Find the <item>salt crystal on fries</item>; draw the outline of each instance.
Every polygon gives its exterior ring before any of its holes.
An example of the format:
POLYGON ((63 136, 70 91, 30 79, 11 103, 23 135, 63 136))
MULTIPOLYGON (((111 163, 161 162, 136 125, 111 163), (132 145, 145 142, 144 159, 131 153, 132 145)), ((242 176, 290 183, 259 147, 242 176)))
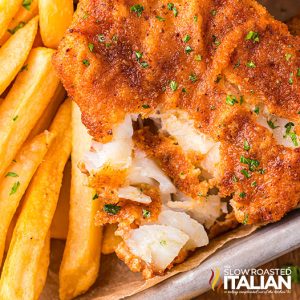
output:
POLYGON ((16 32, 0 49, 0 94, 2 94, 12 81, 21 69, 28 56, 31 49, 37 32, 38 26, 38 17, 35 17, 25 26, 16 32))
POLYGON ((31 51, 27 64, 27 69, 18 75, 17 79, 7 96, 0 106, 0 177, 2 176, 9 165, 43 113, 50 101, 57 88, 59 81, 52 66, 51 61, 53 50, 44 48, 38 48, 31 51))
POLYGON ((92 189, 87 186, 87 177, 78 169, 78 162, 82 160, 84 154, 89 148, 91 138, 87 133, 87 131, 81 121, 81 114, 77 106, 73 101, 72 106, 72 126, 73 130, 72 145, 72 168, 71 191, 69 222, 69 229, 62 263, 60 269, 59 277, 60 289, 59 291, 61 300, 71 299, 87 291, 97 278, 100 262, 101 243, 102 235, 102 228, 94 225, 94 218, 96 213, 99 208, 99 201, 93 200, 95 193, 92 189))
POLYGON ((74 9, 73 8, 73 0, 39 0, 40 29, 41 34, 44 45, 50 48, 57 48, 59 43, 68 27, 71 23, 73 16, 74 9))
POLYGON ((11 221, 24 194, 35 172, 42 161, 50 146, 53 140, 54 136, 52 133, 46 131, 29 141, 24 145, 19 153, 11 164, 6 173, 6 176, 0 181, 0 216, 1 220, 0 225, 0 266, 1 263, 5 246, 6 235, 11 221))
POLYGON ((9 23, 7 31, 4 34, 0 40, 0 45, 2 45, 10 38, 12 34, 14 34, 20 29, 24 27, 29 20, 38 14, 38 0, 32 0, 31 4, 29 5, 28 9, 23 6, 21 6, 19 10, 10 23, 9 23))
POLYGON ((12 239, 7 256, 4 264, 0 281, 0 300, 21 299, 31 300, 37 298, 36 291, 36 285, 40 261, 43 249, 50 227, 56 207, 62 180, 64 167, 70 155, 71 149, 71 103, 69 99, 60 108, 49 130, 56 136, 43 161, 35 174, 27 191, 24 200, 21 212, 14 230, 12 239))
POLYGON ((18 11, 21 6, 23 0, 0 0, 0 38, 3 36, 7 29, 9 24, 14 16, 18 11))

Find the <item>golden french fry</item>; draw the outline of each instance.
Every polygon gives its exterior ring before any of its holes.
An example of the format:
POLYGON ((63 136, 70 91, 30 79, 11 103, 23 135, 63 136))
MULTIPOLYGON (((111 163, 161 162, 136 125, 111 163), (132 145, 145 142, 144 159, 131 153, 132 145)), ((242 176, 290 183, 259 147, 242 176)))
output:
POLYGON ((57 204, 60 189, 65 165, 70 156, 71 148, 71 105, 70 101, 66 101, 59 110, 50 128, 50 132, 55 133, 55 138, 46 155, 44 160, 36 172, 27 190, 21 212, 16 224, 7 256, 4 264, 0 281, 0 300, 13 300, 24 299, 29 300, 36 299, 36 285, 41 255, 57 204))
POLYGON ((54 118, 57 111, 59 107, 65 98, 66 94, 65 90, 60 82, 50 102, 40 118, 34 127, 27 139, 30 139, 35 136, 47 129, 49 129, 49 127, 51 123, 54 118))
POLYGON ((17 13, 13 18, 9 24, 7 30, 4 34, 0 40, 0 44, 1 46, 10 38, 12 34, 16 33, 19 29, 23 28, 28 21, 38 14, 38 0, 32 0, 31 4, 27 7, 27 9, 23 6, 20 7, 17 13))
POLYGON ((96 279, 98 273, 100 262, 101 243, 102 235, 102 228, 94 226, 94 217, 96 212, 99 208, 99 202, 93 199, 94 191, 87 186, 87 178, 77 167, 78 162, 83 158, 83 154, 90 148, 91 137, 87 133, 86 129, 81 122, 81 114, 78 108, 74 102, 72 105, 72 126, 73 130, 72 143, 72 170, 69 223, 69 227, 67 239, 62 262, 60 269, 59 277, 60 289, 59 288, 60 299, 64 300, 73 298, 89 289, 96 279))
POLYGON ((116 248, 121 241, 122 241, 121 237, 115 235, 115 231, 117 230, 117 225, 115 224, 109 224, 105 226, 103 235, 102 248, 102 254, 109 254, 114 253, 116 248))
POLYGON ((9 24, 14 16, 18 11, 21 6, 23 0, 0 0, 0 39, 6 31, 8 27, 9 24))
POLYGON ((61 239, 65 240, 67 238, 68 228, 69 216, 69 212, 70 204, 69 206, 70 198, 71 175, 71 163, 69 160, 65 167, 63 178, 62 186, 61 188, 58 202, 54 217, 51 226, 51 230, 50 230, 52 238, 61 239))
POLYGON ((71 23, 74 11, 73 6, 73 0, 39 0, 40 29, 41 34, 44 45, 50 48, 57 48, 59 43, 68 27, 71 23))
POLYGON ((0 181, 0 216, 1 220, 0 225, 0 266, 2 260, 5 244, 6 236, 8 229, 22 197, 24 194, 35 172, 42 161, 47 151, 53 140, 54 135, 47 131, 43 133, 24 144, 17 156, 8 169, 5 177, 0 181))
POLYGON ((42 250, 38 268, 37 276, 35 284, 35 291, 34 300, 38 300, 40 295, 43 290, 44 286, 46 282, 49 264, 50 262, 50 234, 49 231, 42 250))
POLYGON ((27 62, 28 69, 19 74, 16 81, 5 99, 0 106, 0 178, 14 158, 48 105, 59 83, 59 81, 52 66, 51 61, 53 50, 44 48, 37 48, 32 51, 27 62))
POLYGON ((0 93, 1 95, 10 84, 21 69, 28 56, 31 49, 37 32, 38 24, 38 17, 34 17, 28 24, 18 31, 0 48, 0 93))

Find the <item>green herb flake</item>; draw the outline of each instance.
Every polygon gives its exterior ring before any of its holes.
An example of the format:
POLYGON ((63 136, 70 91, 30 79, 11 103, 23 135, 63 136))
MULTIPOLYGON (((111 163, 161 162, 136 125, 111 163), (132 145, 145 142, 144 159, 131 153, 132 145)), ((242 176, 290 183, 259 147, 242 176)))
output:
POLYGON ((291 57, 292 59, 292 54, 288 53, 286 53, 285 56, 286 61, 290 61, 291 57))
POLYGON ((176 81, 172 80, 170 83, 170 87, 173 92, 175 92, 176 91, 178 87, 178 83, 176 81))
POLYGON ((185 51, 186 54, 190 54, 193 50, 190 46, 186 46, 185 51))
POLYGON ((290 73, 290 76, 288 81, 290 85, 292 85, 294 81, 293 80, 293 73, 290 73))
POLYGON ((165 20, 166 19, 160 16, 156 16, 156 20, 157 18, 160 22, 164 22, 165 20))
POLYGON ((232 176, 232 181, 234 182, 238 182, 239 180, 237 176, 235 175, 232 176))
POLYGON ((173 13, 176 18, 178 15, 178 11, 176 7, 173 8, 173 13))
POLYGON ((188 35, 185 35, 183 39, 182 38, 183 42, 187 43, 191 38, 190 35, 186 34, 188 35))
POLYGON ((252 187, 256 187, 257 186, 257 182, 255 181, 254 180, 251 184, 252 187))
POLYGON ((148 210, 144 209, 142 209, 143 218, 148 219, 146 218, 150 218, 151 214, 152 213, 148 210))
POLYGON ((9 172, 4 176, 7 177, 19 177, 19 175, 17 173, 13 172, 9 172))
POLYGON ((149 64, 145 61, 144 61, 140 63, 140 66, 143 68, 148 68, 149 66, 149 64))
POLYGON ((198 16, 195 15, 193 18, 195 23, 198 22, 198 16))
POLYGON ((256 106, 253 111, 254 111, 254 113, 258 115, 260 111, 260 108, 257 106, 256 106))
POLYGON ((104 34, 98 34, 97 38, 98 36, 98 40, 100 43, 104 43, 105 42, 105 38, 104 34))
POLYGON ((143 53, 139 51, 135 51, 136 60, 139 61, 141 61, 139 60, 143 57, 143 53))
POLYGON ((245 212, 243 223, 243 225, 246 225, 248 222, 249 215, 246 213, 245 212))
POLYGON ((286 131, 286 132, 284 136, 284 138, 289 137, 290 137, 295 147, 296 146, 297 148, 298 144, 298 139, 296 134, 293 130, 292 132, 292 128, 296 125, 293 124, 295 123, 289 122, 285 125, 286 131))
POLYGON ((93 52, 94 48, 94 44, 93 43, 89 43, 88 46, 90 52, 93 52))
POLYGON ((268 120, 267 121, 268 126, 272 129, 275 129, 279 127, 280 126, 276 126, 272 120, 270 119, 268 120))
POLYGON ((95 193, 92 199, 93 200, 95 200, 99 198, 99 195, 96 193, 95 193))
POLYGON ((161 240, 160 243, 161 246, 166 246, 167 244, 166 240, 161 240))
POLYGON ((255 68, 256 66, 254 62, 253 61, 249 61, 248 63, 247 61, 247 65, 246 63, 247 67, 251 68, 255 68))
POLYGON ((251 176, 247 170, 245 169, 243 169, 240 171, 241 173, 242 174, 246 177, 244 178, 248 178, 247 179, 251 177, 251 176))
POLYGON ((32 5, 33 0, 23 0, 22 5, 26 10, 30 11, 31 3, 32 5))
POLYGON ((87 67, 91 65, 90 64, 89 60, 85 59, 81 62, 87 67))
POLYGON ((114 204, 105 204, 103 208, 103 210, 107 213, 111 215, 115 215, 119 213, 121 209, 121 206, 118 206, 114 204))
POLYGON ((259 35, 258 33, 253 31, 249 31, 247 35, 246 36, 245 40, 252 40, 255 44, 255 42, 259 42, 259 35))
POLYGON ((196 74, 195 73, 191 73, 193 74, 190 74, 189 79, 191 82, 195 83, 198 79, 196 74))
POLYGON ((182 93, 187 93, 187 92, 186 88, 182 88, 182 93))
POLYGON ((240 198, 245 198, 246 197, 246 193, 245 192, 241 192, 239 195, 240 198))
POLYGON ((212 16, 216 16, 217 12, 217 11, 218 10, 214 9, 210 11, 210 13, 212 16))
POLYGON ((142 107, 142 108, 147 109, 151 108, 149 107, 151 106, 147 104, 143 104, 142 107))
POLYGON ((87 19, 89 17, 89 13, 87 12, 88 11, 84 12, 84 14, 82 18, 83 19, 87 19))
POLYGON ((142 5, 138 4, 134 5, 130 7, 130 11, 137 14, 138 17, 142 17, 141 16, 144 10, 144 7, 142 5))
POLYGON ((196 55, 195 57, 195 61, 202 61, 202 56, 200 55, 196 55))
POLYGON ((20 182, 18 181, 16 182, 15 182, 11 189, 10 195, 12 195, 16 193, 20 185, 20 182))
POLYGON ((244 142, 244 150, 249 151, 250 149, 250 145, 246 139, 244 142))
POLYGON ((169 3, 167 4, 168 10, 172 11, 174 7, 174 4, 173 3, 169 3))
POLYGON ((226 103, 231 106, 235 106, 233 105, 239 102, 238 101, 235 96, 231 95, 227 95, 226 98, 226 103))
POLYGON ((253 159, 249 158, 246 158, 246 157, 242 155, 240 158, 240 162, 244 164, 247 164, 249 166, 249 170, 251 171, 255 171, 255 170, 259 165, 260 164, 258 160, 253 159))
POLYGON ((213 43, 217 46, 219 46, 221 43, 214 34, 213 36, 212 34, 212 39, 213 43))
POLYGON ((11 34, 13 35, 14 34, 20 29, 24 27, 26 24, 26 22, 22 22, 24 21, 20 22, 17 26, 12 29, 8 29, 7 31, 11 34))

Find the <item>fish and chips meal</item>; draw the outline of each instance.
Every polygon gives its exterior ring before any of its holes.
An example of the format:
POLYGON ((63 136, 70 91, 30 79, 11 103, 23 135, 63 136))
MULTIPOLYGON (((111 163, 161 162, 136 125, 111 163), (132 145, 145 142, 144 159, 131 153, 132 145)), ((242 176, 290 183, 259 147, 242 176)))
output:
POLYGON ((0 177, 0 260, 1 264, 0 299, 39 299, 45 285, 50 261, 50 238, 66 240, 59 273, 59 299, 72 299, 88 291, 98 277, 101 255, 116 254, 132 272, 140 272, 145 280, 166 274, 228 232, 247 226, 259 227, 279 220, 300 203, 300 35, 300 18, 293 19, 288 26, 274 19, 263 6, 252 0, 134 1, 89 0, 0 0, 0 177))

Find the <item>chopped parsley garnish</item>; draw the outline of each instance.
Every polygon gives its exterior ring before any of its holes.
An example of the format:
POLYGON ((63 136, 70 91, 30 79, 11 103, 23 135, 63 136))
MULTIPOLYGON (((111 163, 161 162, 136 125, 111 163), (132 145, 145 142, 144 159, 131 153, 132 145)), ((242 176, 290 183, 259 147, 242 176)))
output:
POLYGON ((141 67, 144 68, 148 68, 149 66, 150 65, 146 62, 144 61, 140 63, 141 67))
POLYGON ((260 169, 259 168, 258 173, 263 174, 267 173, 266 172, 266 170, 264 169, 260 169))
POLYGON ((285 136, 284 134, 284 138, 288 137, 288 135, 291 139, 293 143, 297 148, 298 145, 298 141, 296 133, 293 130, 292 132, 292 127, 296 126, 293 124, 295 123, 290 122, 285 125, 286 131, 285 136))
POLYGON ((245 212, 243 223, 243 225, 246 225, 248 222, 249 215, 246 213, 245 212))
POLYGON ((100 43, 104 43, 105 41, 105 39, 104 34, 99 34, 98 36, 98 40, 100 43))
POLYGON ((248 40, 252 40, 255 44, 255 42, 259 42, 259 35, 258 33, 253 31, 249 31, 248 34, 247 34, 245 39, 248 40))
POLYGON ((16 121, 18 119, 18 115, 16 115, 13 119, 13 121, 16 121))
POLYGON ((19 175, 14 172, 9 172, 4 176, 7 177, 19 177, 19 175))
POLYGON ((213 36, 212 34, 212 39, 213 43, 217 46, 219 46, 221 43, 214 34, 213 36))
POLYGON ((192 73, 191 75, 190 73, 189 80, 194 83, 198 80, 198 79, 196 74, 192 73))
POLYGON ((187 43, 191 38, 190 35, 185 35, 183 39, 183 42, 187 43))
POLYGON ((251 184, 252 187, 256 187, 257 186, 257 182, 255 181, 254 180, 251 184))
POLYGON ((217 83, 219 83, 222 78, 223 77, 219 74, 214 82, 217 83))
POLYGON ((244 150, 249 151, 250 149, 250 145, 246 139, 244 142, 244 150))
POLYGON ((290 76, 288 81, 291 86, 293 83, 293 73, 290 73, 290 76))
POLYGON ((196 55, 195 58, 196 61, 202 61, 202 56, 200 55, 196 55))
POLYGON ((300 67, 299 69, 298 67, 296 76, 299 77, 300 77, 300 67))
POLYGON ((142 210, 143 218, 150 218, 151 214, 152 213, 148 210, 144 209, 142 210))
POLYGON ((162 22, 165 21, 165 18, 164 18, 160 16, 156 16, 156 20, 157 19, 162 22))
POLYGON ((266 121, 268 122, 267 123, 271 129, 275 129, 279 127, 280 126, 276 126, 272 120, 270 119, 266 121))
POLYGON ((137 61, 141 61, 139 60, 143 57, 143 53, 139 51, 135 51, 135 54, 137 61))
POLYGON ((161 240, 160 243, 161 246, 166 246, 167 244, 166 240, 161 240))
POLYGON ((238 103, 238 101, 235 96, 229 95, 227 95, 226 98, 226 103, 231 106, 232 106, 236 103, 238 103))
POLYGON ((167 4, 168 10, 173 11, 174 16, 177 17, 178 13, 178 11, 174 4, 173 3, 169 3, 167 4))
POLYGON ((89 65, 90 67, 90 64, 89 60, 85 59, 82 61, 83 64, 88 67, 89 65))
POLYGON ((25 9, 29 11, 33 0, 23 0, 22 5, 25 9))
POLYGON ((182 92, 184 93, 188 93, 187 92, 186 88, 182 88, 182 92))
POLYGON ((185 51, 186 54, 190 54, 193 50, 190 46, 186 46, 185 51))
POLYGON ((236 175, 233 175, 232 178, 233 182, 238 182, 239 180, 236 175))
POLYGON ((256 106, 253 111, 255 112, 253 113, 256 113, 258 115, 260 111, 260 108, 257 106, 256 106))
POLYGON ((94 48, 94 44, 93 43, 90 43, 89 42, 88 47, 91 53, 92 51, 93 53, 94 48))
POLYGON ((121 209, 121 206, 118 206, 114 204, 105 204, 103 208, 104 211, 109 214, 114 215, 118 214, 121 209))
POLYGON ((198 16, 195 15, 193 18, 195 23, 198 21, 198 16))
POLYGON ((247 158, 242 155, 240 158, 240 162, 248 165, 250 171, 254 171, 259 165, 260 164, 258 160, 247 158))
POLYGON ((143 104, 142 107, 142 108, 147 109, 151 108, 149 107, 151 106, 147 104, 143 104))
POLYGON ((214 16, 218 13, 217 12, 214 8, 213 11, 212 9, 210 13, 213 17, 214 16))
POLYGON ((12 195, 16 193, 20 185, 20 182, 18 181, 16 182, 15 182, 11 189, 10 195, 12 195))
POLYGON ((96 193, 95 193, 92 199, 93 200, 95 200, 99 198, 99 195, 96 193))
POLYGON ((251 68, 255 68, 256 66, 254 62, 253 61, 249 61, 248 63, 247 61, 247 65, 246 63, 247 67, 251 68))
POLYGON ((130 7, 130 11, 136 13, 139 18, 142 14, 144 10, 144 7, 142 5, 138 4, 134 5, 130 7))
POLYGON ((288 53, 286 53, 285 56, 286 61, 288 61, 292 58, 292 54, 288 53))
POLYGON ((249 173, 246 169, 242 169, 240 172, 242 173, 240 174, 243 174, 247 179, 251 177, 251 175, 249 173))
POLYGON ((107 48, 111 47, 111 43, 105 43, 105 47, 107 48))
POLYGON ((84 14, 82 18, 85 19, 87 19, 89 17, 89 13, 87 12, 88 11, 84 12, 84 14))
POLYGON ((246 193, 245 192, 241 192, 239 195, 239 197, 244 198, 246 197, 246 193))
POLYGON ((170 83, 170 87, 172 91, 176 91, 178 87, 178 83, 177 82, 172 80, 170 83))
POLYGON ((26 22, 20 22, 17 26, 12 29, 8 29, 7 31, 11 34, 13 35, 14 34, 20 29, 24 27, 26 24, 26 22))
POLYGON ((172 11, 170 10, 173 10, 174 6, 174 4, 173 3, 169 3, 167 4, 168 10, 172 11))

